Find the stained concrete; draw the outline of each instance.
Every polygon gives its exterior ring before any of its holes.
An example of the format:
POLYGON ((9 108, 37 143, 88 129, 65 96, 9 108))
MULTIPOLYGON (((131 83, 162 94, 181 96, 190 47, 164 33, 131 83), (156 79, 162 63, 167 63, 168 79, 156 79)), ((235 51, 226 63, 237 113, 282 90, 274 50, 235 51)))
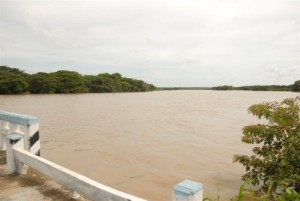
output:
POLYGON ((70 191, 50 178, 38 172, 31 168, 28 169, 28 173, 25 175, 12 175, 7 173, 6 168, 6 151, 0 151, 0 201, 89 201, 89 200, 81 196, 79 198, 73 199, 70 191))

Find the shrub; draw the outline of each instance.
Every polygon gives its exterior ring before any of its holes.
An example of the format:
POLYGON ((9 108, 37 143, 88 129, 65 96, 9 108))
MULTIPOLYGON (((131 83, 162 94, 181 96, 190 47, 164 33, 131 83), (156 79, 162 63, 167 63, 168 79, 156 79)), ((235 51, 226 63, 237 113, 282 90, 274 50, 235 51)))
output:
POLYGON ((243 180, 267 189, 267 188, 272 187, 272 192, 282 194, 288 187, 292 187, 298 193, 300 189, 300 123, 299 119, 300 105, 300 96, 295 98, 286 99, 281 102, 275 102, 258 104, 250 106, 249 112, 260 119, 265 119, 266 123, 264 124, 250 125, 243 128, 242 142, 250 144, 256 144, 257 146, 252 149, 254 154, 250 156, 244 155, 235 155, 233 161, 242 164, 246 170, 246 174, 242 176, 243 180))

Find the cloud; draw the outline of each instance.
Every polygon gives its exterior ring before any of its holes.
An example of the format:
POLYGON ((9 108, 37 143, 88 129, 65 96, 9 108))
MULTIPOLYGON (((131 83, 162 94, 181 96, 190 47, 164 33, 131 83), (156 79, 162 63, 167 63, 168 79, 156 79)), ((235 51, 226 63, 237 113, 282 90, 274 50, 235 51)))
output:
POLYGON ((237 85, 256 84, 288 84, 295 79, 299 79, 296 73, 285 79, 277 79, 277 74, 264 69, 280 68, 289 69, 300 68, 299 53, 299 32, 300 20, 299 12, 300 2, 292 0, 231 0, 227 1, 213 0, 194 0, 180 1, 156 0, 152 1, 140 0, 122 0, 100 1, 88 0, 60 1, 2 0, 0 10, 0 52, 0 63, 19 67, 29 72, 48 71, 54 71, 62 68, 79 71, 84 74, 96 74, 102 72, 119 72, 125 75, 146 80, 160 86, 211 86, 227 84, 237 85))

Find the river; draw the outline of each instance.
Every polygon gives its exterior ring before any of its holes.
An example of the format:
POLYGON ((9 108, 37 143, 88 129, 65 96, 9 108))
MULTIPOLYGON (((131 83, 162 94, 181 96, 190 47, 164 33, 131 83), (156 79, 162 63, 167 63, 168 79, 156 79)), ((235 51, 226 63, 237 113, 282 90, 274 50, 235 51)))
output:
POLYGON ((45 158, 78 172, 99 182, 128 193, 153 201, 163 201, 172 200, 172 190, 174 185, 185 179, 190 179, 204 184, 204 196, 215 197, 219 195, 221 200, 227 200, 235 194, 242 183, 240 177, 245 171, 240 164, 232 163, 233 154, 250 154, 251 146, 240 143, 242 126, 258 123, 257 119, 248 114, 247 108, 252 104, 268 101, 279 101, 285 98, 294 97, 300 94, 289 92, 218 91, 189 91, 179 90, 177 91, 159 91, 143 93, 78 94, 72 95, 10 95, 0 96, 0 110, 30 115, 38 117, 40 122, 41 154, 45 158))

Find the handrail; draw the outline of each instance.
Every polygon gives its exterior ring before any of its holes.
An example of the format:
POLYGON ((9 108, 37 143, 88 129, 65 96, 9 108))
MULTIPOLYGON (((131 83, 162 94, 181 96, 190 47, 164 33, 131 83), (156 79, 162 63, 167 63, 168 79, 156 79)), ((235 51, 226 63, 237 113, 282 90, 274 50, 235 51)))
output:
POLYGON ((8 121, 12 123, 19 124, 24 126, 28 126, 33 124, 38 123, 38 119, 36 117, 24 115, 9 112, 1 111, 0 112, 0 120, 8 121))
POLYGON ((125 201, 147 201, 129 194, 124 193, 109 187, 99 183, 86 177, 68 169, 54 163, 43 158, 37 156, 19 148, 14 148, 14 154, 16 159, 21 162, 28 165, 33 168, 54 179, 60 183, 75 191, 84 195, 93 200, 102 200, 125 201))

